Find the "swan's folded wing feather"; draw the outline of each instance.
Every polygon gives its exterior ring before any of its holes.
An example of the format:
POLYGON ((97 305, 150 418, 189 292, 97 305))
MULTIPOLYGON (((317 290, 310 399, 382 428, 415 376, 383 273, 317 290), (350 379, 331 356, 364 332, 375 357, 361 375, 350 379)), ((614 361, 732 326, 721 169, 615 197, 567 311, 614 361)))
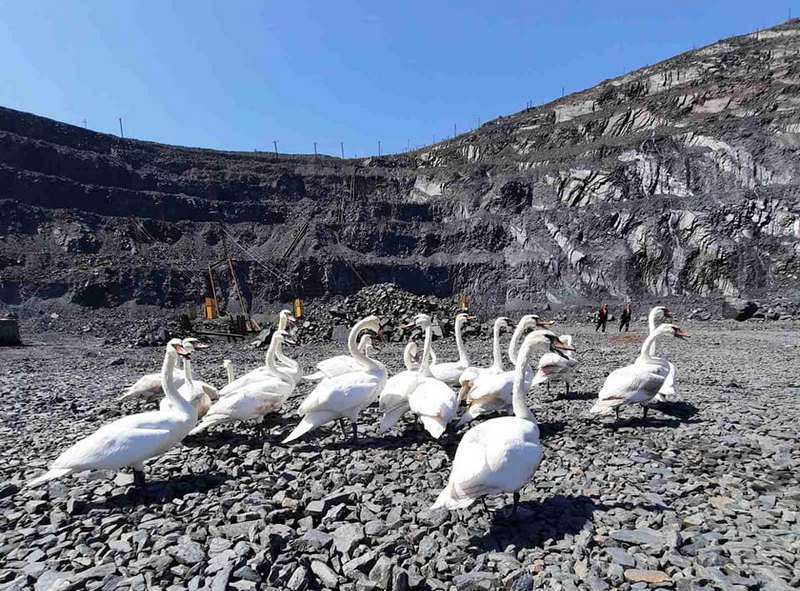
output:
POLYGON ((633 364, 614 370, 606 379, 598 395, 598 400, 605 400, 628 395, 638 392, 651 392, 655 394, 663 383, 665 376, 652 371, 646 366, 633 364))
POLYGON ((449 419, 456 404, 456 396, 452 389, 443 382, 433 379, 424 379, 419 384, 411 393, 408 398, 410 410, 418 414, 449 419))
POLYGON ((486 396, 495 396, 507 394, 510 395, 513 384, 513 372, 508 371, 497 374, 481 374, 478 379, 474 382, 473 388, 468 392, 468 400, 476 400, 486 396))
POLYGON ((357 371, 363 367, 350 355, 340 355, 323 360, 316 364, 317 369, 330 376, 338 375, 352 371, 357 371))
POLYGON ((298 410, 300 414, 323 411, 349 409, 363 405, 375 394, 375 389, 379 386, 379 381, 374 375, 367 372, 351 372, 332 378, 325 379, 317 385, 300 406, 298 410))
POLYGON ((161 452, 172 438, 171 431, 164 429, 142 427, 130 428, 122 428, 115 422, 98 429, 95 433, 75 443, 58 457, 51 468, 71 467, 77 470, 95 468, 110 468, 128 466, 153 456, 161 452))

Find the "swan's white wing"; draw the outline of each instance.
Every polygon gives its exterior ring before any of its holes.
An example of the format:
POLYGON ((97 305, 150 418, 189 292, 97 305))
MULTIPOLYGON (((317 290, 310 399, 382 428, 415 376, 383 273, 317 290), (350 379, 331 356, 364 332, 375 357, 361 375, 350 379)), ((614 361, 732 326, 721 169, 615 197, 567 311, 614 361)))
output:
POLYGON ((493 396, 506 398, 510 401, 513 389, 513 384, 514 372, 509 371, 496 374, 484 373, 474 383, 467 396, 468 401, 475 400, 488 396, 493 396))
POLYGON ((331 377, 352 371, 363 370, 363 366, 356 361, 351 355, 340 355, 320 361, 316 366, 322 372, 331 377))
MULTIPOLYGON (((111 423, 102 427, 89 436, 75 443, 58 457, 51 468, 71 468, 77 471, 88 469, 115 469, 140 463, 165 451, 177 443, 186 433, 192 425, 188 423, 184 425, 177 422, 150 420, 137 421, 138 415, 133 415, 111 423)), ((165 413, 143 413, 143 415, 152 415, 165 413)))
POLYGON ((598 395, 598 401, 623 403, 628 402, 638 402, 640 398, 647 399, 653 396, 663 384, 666 373, 653 371, 656 367, 639 364, 633 364, 613 371, 606 379, 598 395))
POLYGON ((313 412, 321 412, 346 413, 350 410, 360 408, 367 405, 373 401, 377 394, 377 388, 381 385, 381 380, 373 374, 364 371, 360 372, 352 372, 324 380, 317 385, 300 406, 298 410, 299 414, 307 414, 313 412))
POLYGON ((454 413, 457 406, 457 395, 447 384, 435 379, 428 378, 422 380, 411 393, 408 398, 410 409, 417 414, 435 417, 440 417, 447 423, 454 413))
POLYGON ((249 379, 240 378, 228 385, 220 391, 220 398, 224 398, 228 396, 239 392, 243 390, 248 390, 254 388, 261 390, 273 391, 277 393, 281 393, 288 396, 294 388, 294 385, 286 382, 271 374, 264 372, 259 375, 255 374, 251 375, 249 379))
POLYGON ((431 365, 430 370, 434 377, 449 384, 453 385, 457 384, 461 375, 466 368, 461 362, 448 362, 431 365))
POLYGON ((385 412, 390 410, 400 405, 407 404, 409 395, 419 382, 420 376, 418 370, 405 370, 389 378, 379 396, 379 408, 385 412))
POLYGON ((215 416, 219 415, 241 420, 245 420, 262 416, 277 409, 285 401, 286 397, 280 394, 257 388, 244 389, 220 400, 211 406, 207 414, 208 420, 213 420, 215 416))

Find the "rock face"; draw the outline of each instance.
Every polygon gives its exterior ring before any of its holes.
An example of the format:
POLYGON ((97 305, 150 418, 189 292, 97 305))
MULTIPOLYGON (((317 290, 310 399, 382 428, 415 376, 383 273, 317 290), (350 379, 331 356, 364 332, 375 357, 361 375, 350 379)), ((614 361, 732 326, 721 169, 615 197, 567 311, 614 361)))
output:
MULTIPOLYGON (((224 243, 241 262, 238 273, 247 302, 351 293, 366 284, 390 281, 413 292, 444 296, 464 292, 475 302, 510 305, 533 299, 568 303, 601 296, 736 296, 797 289, 800 272, 800 202, 798 195, 800 128, 800 21, 791 21, 773 29, 724 41, 639 70, 555 102, 492 121, 449 141, 407 154, 358 160, 187 149, 119 138, 0 108, 0 301, 16 305, 32 299, 55 299, 91 307, 137 304, 175 306, 198 301, 208 290, 203 270, 222 256, 224 243)), ((233 308, 235 302, 228 278, 220 276, 217 287, 233 308)))
POLYGON ((733 319, 739 321, 743 321, 752 317, 757 312, 759 307, 757 303, 739 298, 726 298, 723 303, 722 312, 724 318, 733 319))

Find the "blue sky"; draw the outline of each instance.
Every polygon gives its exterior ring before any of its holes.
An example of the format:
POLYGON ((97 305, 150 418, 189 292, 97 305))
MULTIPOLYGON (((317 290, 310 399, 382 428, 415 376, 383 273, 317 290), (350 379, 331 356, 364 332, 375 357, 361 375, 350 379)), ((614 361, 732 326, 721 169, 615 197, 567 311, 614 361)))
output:
POLYGON ((670 0, 657 3, 639 0, 464 1, 288 0, 284 1, 128 0, 0 0, 0 105, 43 115, 103 132, 118 133, 117 117, 122 117, 126 136, 174 144, 225 149, 270 150, 275 139, 281 152, 311 153, 316 140, 320 152, 338 155, 341 141, 348 156, 377 153, 379 139, 385 154, 437 141, 490 119, 518 111, 529 101, 539 104, 599 82, 718 39, 774 25, 800 13, 800 0, 670 0))

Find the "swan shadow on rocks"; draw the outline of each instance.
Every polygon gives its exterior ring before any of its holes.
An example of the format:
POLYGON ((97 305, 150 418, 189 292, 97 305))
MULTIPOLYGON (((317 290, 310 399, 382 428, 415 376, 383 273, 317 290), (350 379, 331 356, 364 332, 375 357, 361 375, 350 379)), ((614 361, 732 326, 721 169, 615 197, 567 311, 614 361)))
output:
POLYGON ((688 402, 682 401, 665 401, 651 405, 652 409, 669 416, 686 421, 697 414, 699 410, 696 406, 688 402))
POLYGON ((176 478, 148 481, 142 488, 129 487, 125 493, 109 497, 105 501, 89 503, 88 509, 100 509, 134 507, 140 505, 156 503, 165 503, 192 493, 206 493, 217 488, 229 479, 229 476, 222 472, 209 472, 205 473, 183 475, 176 478))
MULTIPOLYGON (((586 524, 592 521, 593 512, 606 508, 587 496, 557 495, 538 501, 520 501, 516 517, 507 517, 511 506, 503 507, 489 516, 489 530, 482 535, 473 537, 471 541, 473 546, 480 548, 481 552, 494 551, 503 552, 508 545, 512 544, 520 548, 542 547, 545 541, 551 539, 557 542, 569 535, 576 535, 582 531, 586 524)), ((474 506, 473 511, 483 511, 479 503, 474 506)))
POLYGON ((562 421, 553 421, 549 422, 544 422, 538 423, 538 427, 540 432, 540 439, 543 440, 547 439, 563 431, 566 426, 566 423, 562 421))
POLYGON ((221 430, 217 431, 208 431, 195 435, 187 437, 182 443, 185 447, 192 448, 199 448, 203 447, 213 449, 218 449, 224 446, 236 447, 240 446, 244 446, 252 450, 261 449, 265 443, 274 443, 280 440, 279 435, 271 436, 263 436, 258 433, 243 433, 231 430, 221 430))
POLYGON ((571 391, 568 395, 563 393, 556 397, 555 396, 555 400, 572 401, 578 401, 593 400, 597 398, 597 392, 585 391, 571 391))
POLYGON ((615 430, 625 427, 635 427, 638 429, 673 429, 685 424, 694 424, 702 421, 695 419, 688 419, 684 420, 678 419, 668 419, 649 416, 645 419, 640 416, 634 416, 636 417, 620 418, 619 422, 615 422, 613 418, 609 421, 604 421, 601 426, 606 429, 615 430))

